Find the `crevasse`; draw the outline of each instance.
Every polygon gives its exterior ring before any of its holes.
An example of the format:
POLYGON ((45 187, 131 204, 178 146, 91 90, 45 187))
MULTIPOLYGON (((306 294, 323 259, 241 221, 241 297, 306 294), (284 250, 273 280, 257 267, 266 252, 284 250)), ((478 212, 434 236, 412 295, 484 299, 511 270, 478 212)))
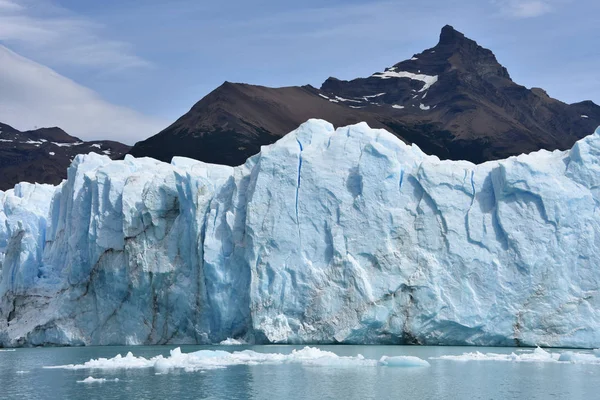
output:
POLYGON ((600 218, 597 205, 600 199, 600 131, 581 140, 570 151, 540 152, 478 165, 467 162, 442 161, 405 144, 384 130, 371 130, 365 123, 337 129, 325 121, 311 120, 238 167, 217 166, 177 157, 169 164, 146 158, 117 161, 95 154, 77 156, 68 171, 68 179, 58 186, 23 184, 0 194, 0 345, 209 343, 234 338, 260 343, 396 343, 600 347, 600 218))

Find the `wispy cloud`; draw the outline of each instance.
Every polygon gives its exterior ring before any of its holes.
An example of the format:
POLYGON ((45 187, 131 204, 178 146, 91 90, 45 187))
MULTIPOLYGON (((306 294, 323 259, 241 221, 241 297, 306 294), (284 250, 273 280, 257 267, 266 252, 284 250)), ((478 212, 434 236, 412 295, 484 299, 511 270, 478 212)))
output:
POLYGON ((15 11, 22 10, 22 6, 10 0, 0 0, 0 11, 3 10, 10 10, 15 11))
POLYGON ((2 70, 0 77, 0 121, 7 123, 19 129, 31 129, 35 127, 59 126, 71 134, 86 139, 111 139, 131 144, 155 134, 167 125, 165 121, 143 115, 128 108, 114 105, 103 100, 93 91, 78 84, 46 67, 21 56, 0 45, 0 63, 2 70))
POLYGON ((504 15, 515 18, 532 18, 541 16, 554 11, 554 5, 551 0, 492 0, 492 3, 496 5, 504 15))
POLYGON ((77 15, 55 4, 49 0, 0 0, 0 42, 10 45, 27 54, 34 54, 37 60, 53 65, 70 65, 90 67, 97 69, 118 69, 142 67, 150 66, 149 62, 134 54, 132 48, 128 43, 117 40, 107 39, 108 30, 100 24, 77 15))

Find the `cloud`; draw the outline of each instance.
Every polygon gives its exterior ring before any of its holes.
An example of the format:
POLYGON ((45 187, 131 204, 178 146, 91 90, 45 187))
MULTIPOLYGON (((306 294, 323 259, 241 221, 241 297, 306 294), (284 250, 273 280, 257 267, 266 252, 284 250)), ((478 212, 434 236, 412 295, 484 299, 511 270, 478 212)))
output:
POLYGON ((115 140, 130 144, 155 134, 168 124, 164 121, 146 116, 130 109, 105 102, 96 92, 82 86, 46 67, 19 55, 0 44, 0 63, 2 70, 0 77, 0 121, 22 130, 38 127, 58 126, 73 135, 87 140, 94 139, 115 140))
POLYGON ((493 0, 492 3, 499 7, 501 12, 505 15, 515 18, 531 18, 538 17, 553 11, 554 7, 550 0, 493 0))
POLYGON ((131 45, 123 41, 107 39, 108 29, 101 24, 81 17, 64 8, 60 7, 48 0, 0 0, 0 41, 17 49, 23 54, 35 55, 36 60, 55 66, 64 65, 71 65, 89 67, 96 69, 113 70, 132 68, 147 67, 151 65, 148 61, 134 54, 131 45))
POLYGON ((23 7, 13 1, 9 0, 0 0, 0 11, 8 11, 6 10, 15 11, 19 11, 23 9, 23 7))

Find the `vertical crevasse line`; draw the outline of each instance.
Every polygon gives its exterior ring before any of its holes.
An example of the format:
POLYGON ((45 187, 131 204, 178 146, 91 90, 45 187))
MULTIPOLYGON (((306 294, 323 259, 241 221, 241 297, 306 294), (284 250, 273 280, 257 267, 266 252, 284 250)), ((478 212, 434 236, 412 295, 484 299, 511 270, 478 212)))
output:
POLYGON ((301 180, 302 158, 303 146, 301 142, 296 138, 300 150, 298 164, 297 178, 297 182, 295 200, 295 204, 296 222, 297 226, 299 243, 301 249, 302 245, 302 240, 300 228, 299 217, 299 189, 301 184, 301 180))
POLYGON ((298 209, 299 197, 299 190, 301 183, 302 156, 303 146, 301 142, 297 139, 296 140, 299 146, 300 151, 298 164, 297 179, 297 183, 295 201, 296 222, 299 224, 299 213, 298 209))
POLYGON ((404 170, 401 170, 400 173, 399 186, 399 190, 401 190, 403 184, 404 174, 404 170))

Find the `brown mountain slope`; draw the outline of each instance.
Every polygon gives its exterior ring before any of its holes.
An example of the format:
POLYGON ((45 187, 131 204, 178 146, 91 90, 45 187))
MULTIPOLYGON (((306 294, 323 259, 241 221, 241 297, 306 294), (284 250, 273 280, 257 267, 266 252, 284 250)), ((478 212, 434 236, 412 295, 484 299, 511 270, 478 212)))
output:
POLYGON ((385 127, 374 115, 350 109, 345 106, 333 103, 319 96, 318 90, 310 86, 275 88, 226 82, 194 105, 191 110, 162 132, 142 142, 137 143, 129 153, 135 156, 148 156, 169 162, 174 155, 190 157, 207 162, 232 165, 242 164, 249 157, 259 152, 261 145, 272 143, 282 136, 310 118, 321 118, 326 119, 337 125, 347 125, 367 120, 373 127, 385 127))

